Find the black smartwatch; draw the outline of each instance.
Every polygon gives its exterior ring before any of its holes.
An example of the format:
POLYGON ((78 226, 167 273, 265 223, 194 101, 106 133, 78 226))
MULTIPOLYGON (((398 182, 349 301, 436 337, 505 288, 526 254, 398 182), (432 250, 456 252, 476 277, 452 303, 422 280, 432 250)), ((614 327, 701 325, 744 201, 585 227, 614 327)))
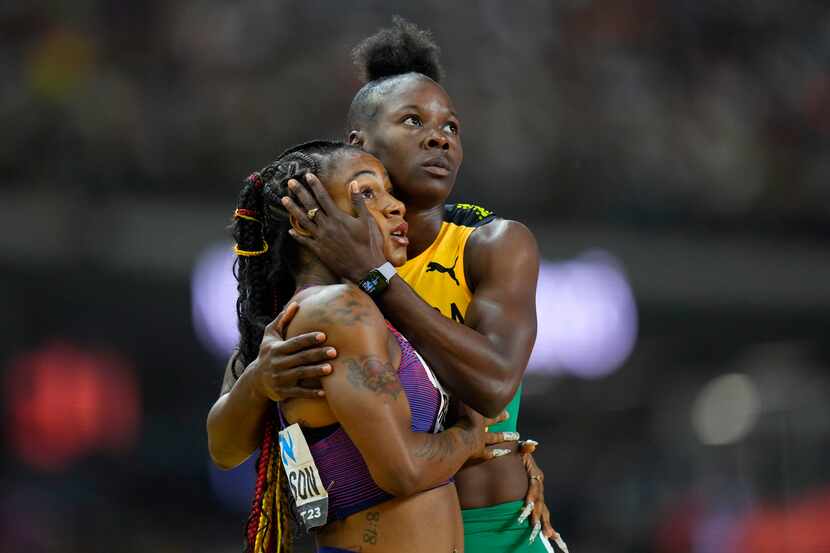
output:
POLYGON ((372 298, 377 298, 388 286, 389 281, 396 273, 395 269, 389 261, 379 267, 369 272, 357 285, 372 298))

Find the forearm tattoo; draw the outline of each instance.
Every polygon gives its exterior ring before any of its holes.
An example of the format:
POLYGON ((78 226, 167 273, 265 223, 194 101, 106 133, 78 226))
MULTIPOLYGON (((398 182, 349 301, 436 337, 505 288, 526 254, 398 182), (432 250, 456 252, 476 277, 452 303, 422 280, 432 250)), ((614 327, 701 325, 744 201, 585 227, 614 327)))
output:
POLYGON ((355 388, 366 389, 381 395, 397 399, 399 394, 403 391, 397 372, 388 361, 384 361, 376 357, 369 356, 361 358, 348 358, 344 360, 347 366, 347 379, 355 388))
POLYGON ((431 460, 436 460, 440 461, 453 454, 456 449, 456 444, 451 432, 444 432, 434 435, 426 435, 427 438, 422 445, 417 448, 413 453, 415 457, 431 460))

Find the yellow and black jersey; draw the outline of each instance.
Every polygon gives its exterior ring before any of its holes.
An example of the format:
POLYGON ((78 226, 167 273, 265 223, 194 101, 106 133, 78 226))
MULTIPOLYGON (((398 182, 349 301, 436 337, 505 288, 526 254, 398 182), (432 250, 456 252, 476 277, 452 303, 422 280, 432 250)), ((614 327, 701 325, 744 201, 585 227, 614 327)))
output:
MULTIPOLYGON (((427 249, 397 270, 398 274, 407 282, 422 299, 438 310, 446 317, 463 324, 472 298, 472 292, 466 280, 464 266, 464 253, 467 240, 475 229, 493 221, 496 217, 493 212, 476 205, 459 203, 445 206, 444 217, 438 236, 427 249)), ((510 415, 509 419, 490 427, 490 431, 495 432, 516 431, 522 390, 521 385, 506 409, 510 415)))
POLYGON ((464 266, 464 251, 468 238, 475 229, 494 220, 496 215, 481 207, 469 204, 451 204, 444 207, 444 218, 438 235, 434 241, 427 249, 398 269, 398 273, 415 291, 423 299, 438 310, 445 316, 463 324, 467 309, 472 298, 472 293, 466 280, 464 266))

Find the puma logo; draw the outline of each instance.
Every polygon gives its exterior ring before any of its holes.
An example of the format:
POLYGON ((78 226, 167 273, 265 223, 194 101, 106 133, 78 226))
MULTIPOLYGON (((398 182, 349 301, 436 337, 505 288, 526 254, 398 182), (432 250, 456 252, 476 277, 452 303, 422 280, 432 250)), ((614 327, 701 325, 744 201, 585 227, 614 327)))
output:
POLYGON ((455 269, 458 259, 457 255, 454 262, 451 267, 445 267, 438 263, 433 261, 428 263, 426 272, 438 271, 436 272, 448 274, 451 279, 455 282, 458 287, 460 284, 455 274, 455 269))

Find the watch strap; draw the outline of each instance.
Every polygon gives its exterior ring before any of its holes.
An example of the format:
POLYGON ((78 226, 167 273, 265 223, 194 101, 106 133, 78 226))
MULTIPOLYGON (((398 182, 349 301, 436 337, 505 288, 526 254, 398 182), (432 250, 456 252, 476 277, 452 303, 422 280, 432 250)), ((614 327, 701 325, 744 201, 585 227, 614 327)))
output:
POLYGON ((396 275, 397 273, 394 267, 390 262, 386 262, 375 270, 379 271, 382 274, 388 283, 392 277, 396 275))

